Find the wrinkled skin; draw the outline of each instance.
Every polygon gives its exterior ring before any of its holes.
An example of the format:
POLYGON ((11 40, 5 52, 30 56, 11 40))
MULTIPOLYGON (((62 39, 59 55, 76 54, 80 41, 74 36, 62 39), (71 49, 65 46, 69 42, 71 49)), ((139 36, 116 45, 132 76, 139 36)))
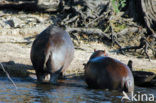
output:
POLYGON ((130 72, 130 68, 126 65, 117 60, 110 57, 109 58, 105 51, 99 50, 97 51, 95 51, 91 56, 88 62, 85 66, 85 76, 86 80, 85 80, 88 85, 88 87, 92 88, 107 89, 112 90, 116 90, 128 92, 133 92, 134 90, 134 80, 131 70, 130 72))
POLYGON ((55 84, 56 83, 58 78, 61 73, 63 74, 64 72, 70 64, 73 59, 74 51, 74 47, 72 42, 68 33, 60 28, 55 26, 49 26, 49 27, 39 34, 34 41, 31 50, 31 60, 37 76, 37 80, 40 82, 50 82, 55 84))

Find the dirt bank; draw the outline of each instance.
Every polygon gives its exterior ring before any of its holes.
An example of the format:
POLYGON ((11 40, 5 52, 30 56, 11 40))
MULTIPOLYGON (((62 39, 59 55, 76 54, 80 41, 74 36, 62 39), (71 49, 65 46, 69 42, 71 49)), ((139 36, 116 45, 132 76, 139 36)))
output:
MULTIPOLYGON (((66 72, 66 74, 74 74, 83 73, 83 63, 86 63, 88 60, 90 56, 94 50, 95 49, 103 49, 107 50, 107 51, 109 55, 110 56, 119 60, 127 64, 128 60, 133 60, 134 64, 134 68, 137 69, 144 69, 148 71, 152 69, 156 69, 156 60, 152 60, 151 62, 147 59, 140 59, 130 55, 126 56, 118 54, 111 52, 113 50, 107 47, 107 46, 100 43, 88 43, 90 44, 81 43, 79 47, 75 47, 75 52, 74 59, 72 63, 66 72)), ((19 73, 25 73, 24 71, 34 72, 34 71, 30 69, 32 69, 31 65, 32 66, 30 59, 30 47, 32 46, 29 46, 21 44, 5 43, 1 43, 0 46, 1 47, 0 52, 0 58, 1 56, 0 62, 3 62, 14 61, 16 65, 12 66, 11 65, 7 67, 9 71, 9 69, 12 71, 11 69, 13 69, 15 71, 22 71, 19 73), (17 66, 20 64, 22 66, 17 66), (25 65, 29 65, 28 67, 25 65)), ((17 74, 17 75, 22 76, 23 74, 17 74)), ((9 72, 12 73, 14 73, 13 72, 9 72)), ((25 75, 27 75, 28 74, 24 74, 25 75)))

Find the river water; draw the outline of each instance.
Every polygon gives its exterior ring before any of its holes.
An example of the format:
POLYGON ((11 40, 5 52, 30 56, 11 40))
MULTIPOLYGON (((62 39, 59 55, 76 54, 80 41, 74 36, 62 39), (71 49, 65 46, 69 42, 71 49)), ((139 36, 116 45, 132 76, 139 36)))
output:
MULTIPOLYGON (((6 77, 0 77, 0 103, 121 103, 121 99, 123 94, 116 91, 101 90, 93 89, 88 89, 86 84, 85 83, 82 79, 71 79, 61 80, 59 81, 59 85, 44 84, 40 84, 31 80, 27 80, 17 78, 13 78, 13 79, 17 86, 17 89, 16 89, 6 77)), ((152 88, 146 88, 136 87, 135 90, 135 92, 140 93, 153 94, 155 99, 156 100, 156 89, 152 88)), ((149 102, 151 103, 156 103, 156 101, 155 102, 149 102)), ((141 103, 143 102, 139 102, 137 103, 141 103)), ((144 102, 147 103, 149 103, 148 102, 144 102)))

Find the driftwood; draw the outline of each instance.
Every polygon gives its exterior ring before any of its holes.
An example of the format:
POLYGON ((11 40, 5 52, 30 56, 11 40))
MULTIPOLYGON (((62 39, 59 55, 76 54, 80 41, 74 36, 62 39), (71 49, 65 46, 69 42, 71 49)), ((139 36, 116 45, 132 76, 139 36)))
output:
POLYGON ((96 28, 67 28, 66 31, 70 33, 72 32, 76 32, 83 33, 90 35, 95 34, 99 35, 101 37, 107 37, 105 38, 110 39, 108 36, 108 34, 103 33, 100 29, 96 28))
POLYGON ((4 1, 4 3, 0 2, 0 9, 4 9, 17 10, 30 11, 41 11, 42 10, 43 11, 45 9, 38 8, 36 4, 33 2, 32 1, 28 2, 21 2, 23 3, 15 2, 8 2, 4 1))
POLYGON ((132 46, 118 49, 120 50, 118 51, 128 51, 132 49, 133 50, 135 50, 135 53, 137 49, 142 49, 143 53, 145 53, 148 59, 151 60, 151 59, 147 52, 149 48, 153 51, 154 55, 156 51, 153 47, 152 49, 152 47, 148 41, 147 42, 146 38, 142 37, 140 40, 140 45, 138 46, 132 46))
MULTIPOLYGON (((134 49, 136 53, 137 48, 138 49, 144 48, 145 45, 146 47, 147 41, 146 43, 145 38, 141 38, 140 41, 140 45, 138 46, 134 46, 118 49, 121 51, 129 51, 130 49, 134 49)), ((147 47, 145 48, 147 49, 147 47)), ((147 51, 148 50, 146 50, 146 51, 147 51)))
POLYGON ((4 73, 5 71, 5 73, 10 81, 11 81, 15 88, 17 89, 17 87, 13 80, 11 78, 9 74, 5 69, 2 63, 0 63, 1 67, 3 71, 4 73))
POLYGON ((151 87, 156 86, 156 81, 155 83, 156 79, 156 74, 152 72, 140 71, 133 71, 133 65, 132 67, 133 61, 131 60, 129 60, 127 65, 131 70, 133 74, 134 78, 135 85, 145 87, 151 87))
POLYGON ((132 28, 126 28, 116 34, 119 36, 123 36, 129 33, 130 32, 134 33, 138 32, 139 29, 135 27, 130 27, 132 28))
POLYGON ((28 11, 33 12, 31 11, 35 12, 37 11, 40 12, 55 12, 60 10, 62 5, 62 0, 3 0, 1 1, 0 2, 0 9, 6 9, 17 10, 28 11))
POLYGON ((152 73, 154 72, 139 71, 133 71, 134 81, 135 79, 135 85, 145 87, 151 87, 156 85, 156 83, 152 81, 156 80, 154 79, 156 76, 156 74, 152 73))

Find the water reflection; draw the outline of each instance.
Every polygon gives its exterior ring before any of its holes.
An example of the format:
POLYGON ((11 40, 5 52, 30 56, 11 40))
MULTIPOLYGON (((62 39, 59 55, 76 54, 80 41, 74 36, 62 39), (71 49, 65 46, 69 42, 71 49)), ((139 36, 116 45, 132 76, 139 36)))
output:
MULTIPOLYGON (((110 91, 112 92, 105 90, 98 90, 90 89, 86 88, 86 85, 83 80, 65 80, 59 81, 59 85, 44 84, 40 84, 33 82, 24 81, 21 79, 19 79, 15 78, 14 80, 18 88, 16 91, 12 84, 8 81, 7 82, 7 78, 0 78, 0 102, 23 103, 21 102, 32 103, 32 102, 39 103, 121 103, 122 94, 116 91, 110 91)), ((147 88, 140 88, 136 87, 136 92, 147 93, 154 93, 156 99, 156 91, 155 89, 147 88)))
POLYGON ((66 81, 59 81, 59 85, 43 84, 36 84, 36 90, 38 93, 36 98, 35 96, 37 102, 48 102, 52 103, 52 102, 56 103, 57 102, 75 102, 75 103, 79 101, 81 101, 81 97, 83 96, 83 93, 86 87, 85 85, 84 87, 84 83, 82 86, 82 82, 79 81, 79 85, 78 83, 74 83, 74 81, 72 80, 66 80, 68 81, 64 80, 66 81))

